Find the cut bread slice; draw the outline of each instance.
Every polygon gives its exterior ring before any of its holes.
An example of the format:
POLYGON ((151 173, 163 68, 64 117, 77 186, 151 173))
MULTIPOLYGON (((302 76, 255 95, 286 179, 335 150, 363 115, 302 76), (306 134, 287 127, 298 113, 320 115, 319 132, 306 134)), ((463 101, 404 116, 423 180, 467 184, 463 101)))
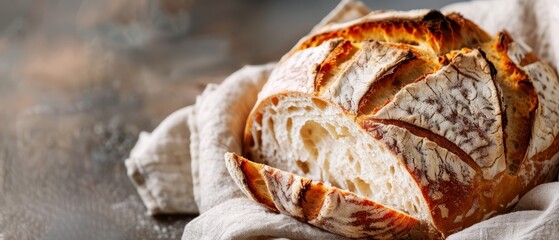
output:
POLYGON ((374 139, 362 128, 346 115, 342 109, 334 104, 330 104, 318 98, 310 98, 304 95, 292 94, 288 96, 278 96, 270 99, 271 104, 264 103, 262 109, 262 119, 254 123, 252 136, 258 136, 247 140, 252 142, 250 158, 254 161, 282 169, 353 192, 404 211, 417 218, 424 219, 428 218, 428 209, 422 198, 418 187, 406 169, 405 165, 395 157, 391 151, 374 139))
POLYGON ((296 218, 329 231, 350 237, 359 238, 392 239, 406 237, 421 238, 426 231, 421 231, 423 227, 417 219, 399 211, 353 193, 335 187, 331 187, 319 182, 261 164, 250 161, 233 153, 226 153, 225 158, 227 167, 239 188, 254 200, 262 203, 271 209, 296 218))

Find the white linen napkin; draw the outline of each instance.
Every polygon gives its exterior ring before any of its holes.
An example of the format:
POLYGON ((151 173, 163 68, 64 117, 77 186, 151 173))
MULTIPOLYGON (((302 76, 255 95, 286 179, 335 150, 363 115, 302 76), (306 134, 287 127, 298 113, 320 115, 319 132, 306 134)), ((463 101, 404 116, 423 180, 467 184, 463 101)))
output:
MULTIPOLYGON (((177 111, 164 120, 151 134, 143 132, 126 162, 128 173, 150 214, 169 213, 201 213, 186 226, 182 239, 252 239, 275 238, 306 239, 345 239, 337 235, 332 234, 284 215, 274 213, 245 197, 230 178, 224 163, 223 153, 231 151, 240 153, 245 121, 256 100, 256 96, 273 68, 273 64, 257 66, 247 66, 233 74, 219 85, 209 85, 197 99, 196 104, 177 111)), ((559 3, 552 0, 541 0, 535 1, 519 0, 507 1, 500 0, 469 2, 452 5, 442 9, 458 11, 493 34, 505 28, 517 39, 521 39, 529 44, 539 56, 552 62, 555 67, 559 66, 559 28, 553 25, 559 17, 559 3)), ((522 198, 511 213, 489 219, 450 236, 449 239, 544 239, 559 235, 559 182, 553 182, 536 187, 522 198)), ((343 0, 340 5, 319 24, 324 25, 334 22, 345 21, 359 17, 366 13, 361 3, 343 0)))

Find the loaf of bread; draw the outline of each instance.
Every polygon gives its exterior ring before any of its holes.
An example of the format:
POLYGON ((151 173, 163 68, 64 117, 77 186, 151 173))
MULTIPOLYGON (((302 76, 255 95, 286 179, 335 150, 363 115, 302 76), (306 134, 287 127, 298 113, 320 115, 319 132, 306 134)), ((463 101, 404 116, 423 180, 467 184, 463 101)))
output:
POLYGON ((559 141, 559 83, 555 70, 539 59, 523 44, 514 40, 504 31, 492 37, 470 21, 455 13, 443 14, 438 11, 419 10, 407 12, 376 11, 350 22, 325 25, 303 39, 278 63, 260 94, 246 124, 243 157, 232 153, 225 155, 228 169, 238 185, 249 197, 275 211, 289 215, 318 227, 347 237, 366 238, 442 238, 476 223, 507 211, 530 189, 557 176, 559 141))

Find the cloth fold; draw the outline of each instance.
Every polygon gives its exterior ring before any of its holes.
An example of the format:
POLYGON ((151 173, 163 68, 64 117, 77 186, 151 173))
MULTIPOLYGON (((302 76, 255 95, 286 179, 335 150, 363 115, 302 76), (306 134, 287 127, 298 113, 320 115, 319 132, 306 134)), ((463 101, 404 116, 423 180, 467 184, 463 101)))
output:
POLYGON ((246 198, 242 197, 228 200, 214 207, 201 215, 186 225, 182 238, 183 240, 190 239, 262 239, 277 238, 300 239, 348 239, 341 236, 329 233, 285 215, 272 212, 266 208, 246 198))
POLYGON ((511 213, 497 216, 474 225, 466 229, 449 236, 449 240, 472 239, 513 239, 517 240, 526 239, 551 239, 555 236, 559 236, 559 182, 554 182, 537 186, 521 198, 511 213))
POLYGON ((191 133, 184 119, 192 119, 194 109, 193 105, 177 111, 170 115, 151 133, 142 132, 139 137, 138 141, 132 150, 129 157, 125 162, 128 174, 147 208, 149 214, 174 213, 197 213, 197 207, 194 201, 192 172, 191 165, 191 154, 189 149, 191 133))
MULTIPOLYGON (((226 152, 240 152, 242 142, 245 120, 256 102, 256 97, 275 64, 258 66, 247 66, 234 73, 219 85, 212 84, 196 99, 196 104, 177 111, 164 120, 151 134, 143 132, 125 163, 130 177, 150 214, 169 213, 201 213, 186 226, 182 239, 257 239, 278 238, 301 239, 346 239, 281 214, 277 214, 246 198, 231 179, 225 166, 223 157, 226 152)), ((559 64, 559 29, 550 26, 559 16, 559 3, 551 0, 526 1, 522 0, 498 1, 479 1, 450 5, 442 10, 459 12, 493 34, 505 28, 514 36, 528 43, 538 55, 552 63, 556 69, 559 64), (518 20, 513 16, 526 17, 518 20), (536 33, 529 33, 530 28, 536 33)), ((449 237, 449 239, 545 239, 559 234, 559 182, 554 182, 538 186, 522 197, 511 213, 498 216, 472 226, 449 237)), ((349 0, 345 0, 319 24, 326 25, 335 22, 351 20, 366 14, 363 4, 349 0)))
POLYGON ((229 174, 224 163, 224 156, 226 152, 241 152, 242 142, 245 122, 256 101, 257 94, 265 82, 274 64, 259 66, 247 66, 239 70, 227 78, 218 86, 212 86, 206 89, 202 95, 197 98, 195 106, 194 117, 187 121, 192 132, 196 133, 191 136, 192 165, 195 199, 200 213, 204 212, 225 200, 244 196, 238 188, 231 186, 236 186, 229 174))

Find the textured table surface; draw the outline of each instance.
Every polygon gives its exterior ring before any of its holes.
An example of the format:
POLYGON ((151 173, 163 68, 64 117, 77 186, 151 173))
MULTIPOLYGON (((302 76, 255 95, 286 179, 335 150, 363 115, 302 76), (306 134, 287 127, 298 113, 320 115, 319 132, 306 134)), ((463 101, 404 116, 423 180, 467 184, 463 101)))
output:
MULTIPOLYGON (((123 162, 141 131, 150 131, 167 115, 179 108, 193 103, 196 95, 210 82, 219 82, 227 75, 245 64, 260 64, 276 60, 285 52, 335 5, 337 1, 237 1, 215 0, 204 1, 188 0, 99 0, 95 1, 45 0, 28 0, 16 1, 0 0, 0 239, 178 239, 184 226, 194 215, 147 217, 144 207, 126 175, 123 162)), ((437 8, 453 1, 433 1, 428 5, 398 1, 369 2, 370 7, 380 9, 408 9, 420 7, 437 8)))

